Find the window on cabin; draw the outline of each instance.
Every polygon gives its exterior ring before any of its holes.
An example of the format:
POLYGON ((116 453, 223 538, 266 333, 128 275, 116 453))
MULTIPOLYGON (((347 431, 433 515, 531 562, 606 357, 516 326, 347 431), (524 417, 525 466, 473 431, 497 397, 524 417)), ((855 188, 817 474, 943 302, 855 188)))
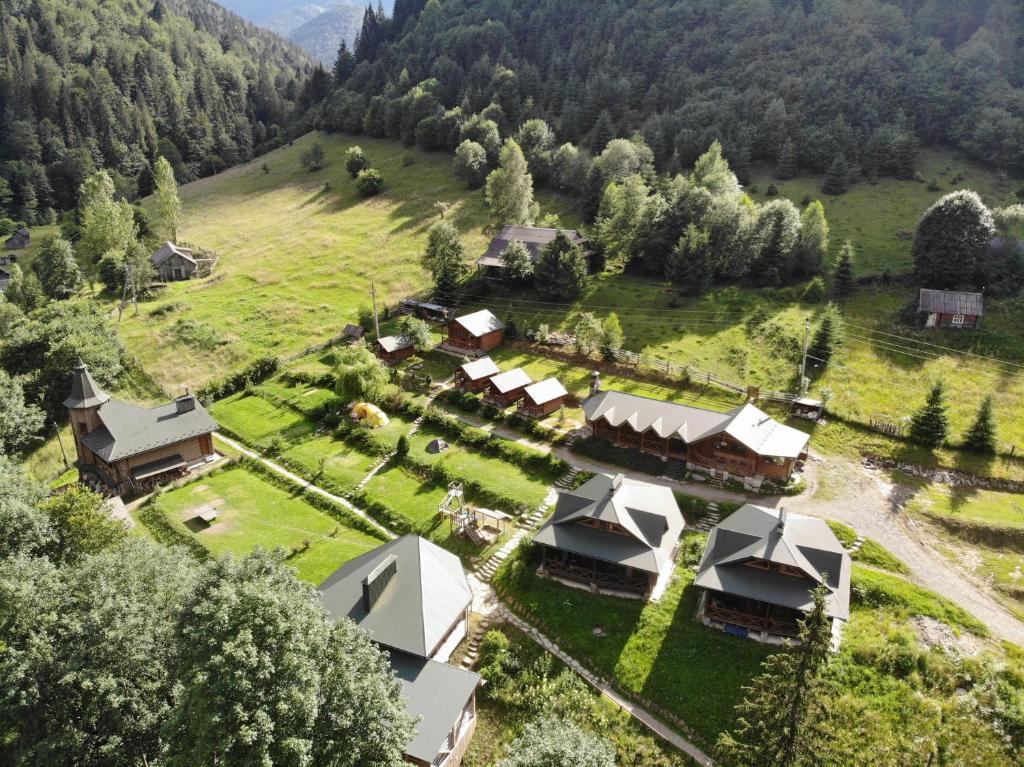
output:
POLYGON ((763 560, 750 560, 745 563, 746 566, 766 571, 770 571, 771 567, 770 562, 763 560))
POLYGON ((961 314, 954 314, 951 320, 951 324, 955 326, 963 326, 965 322, 965 315, 961 314))

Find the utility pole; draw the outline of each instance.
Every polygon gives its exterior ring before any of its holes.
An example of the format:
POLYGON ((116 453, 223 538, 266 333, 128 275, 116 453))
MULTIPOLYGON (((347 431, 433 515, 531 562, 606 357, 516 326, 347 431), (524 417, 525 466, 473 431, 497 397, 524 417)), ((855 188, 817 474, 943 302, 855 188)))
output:
POLYGON ((65 469, 69 467, 70 465, 63 443, 60 432, 60 427, 56 422, 52 422, 55 429, 58 442, 63 457, 64 465, 65 469))
POLYGON ((805 318, 805 329, 803 345, 803 350, 800 369, 799 391, 802 396, 803 393, 804 381, 806 377, 806 366, 808 355, 810 324, 810 317, 805 318))
POLYGON ((373 307, 375 331, 376 337, 379 341, 380 336, 379 321, 376 300, 375 284, 371 282, 371 295, 373 307))

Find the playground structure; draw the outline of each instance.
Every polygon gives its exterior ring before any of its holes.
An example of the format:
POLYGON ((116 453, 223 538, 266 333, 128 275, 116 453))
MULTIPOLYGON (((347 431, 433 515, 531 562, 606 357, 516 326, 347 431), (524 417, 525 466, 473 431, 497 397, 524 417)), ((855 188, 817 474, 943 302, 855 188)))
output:
POLYGON ((503 533, 511 529, 513 518, 508 514, 495 510, 473 507, 467 504, 462 483, 450 482, 445 498, 439 505, 439 515, 449 520, 453 532, 466 537, 479 547, 494 541, 503 533))

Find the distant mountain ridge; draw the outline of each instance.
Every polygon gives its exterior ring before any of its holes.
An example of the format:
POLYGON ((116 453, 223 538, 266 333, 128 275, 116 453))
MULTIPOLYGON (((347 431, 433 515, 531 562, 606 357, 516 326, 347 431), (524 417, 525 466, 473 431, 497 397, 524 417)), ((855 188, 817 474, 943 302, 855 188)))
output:
POLYGON ((285 35, 289 40, 303 48, 312 56, 328 65, 333 64, 341 41, 345 40, 351 49, 362 22, 365 6, 350 0, 346 0, 330 7, 320 14, 308 20, 285 35))
POLYGON ((329 6, 310 4, 287 9, 279 12, 259 22, 259 26, 275 33, 283 37, 287 37, 294 31, 311 20, 323 14, 329 10, 329 6))

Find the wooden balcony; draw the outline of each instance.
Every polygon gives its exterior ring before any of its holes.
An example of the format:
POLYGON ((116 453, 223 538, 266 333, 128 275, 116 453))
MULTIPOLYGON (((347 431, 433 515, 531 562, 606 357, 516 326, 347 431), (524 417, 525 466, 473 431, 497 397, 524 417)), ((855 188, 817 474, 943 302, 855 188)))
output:
POLYGON ((549 575, 563 578, 592 585, 600 589, 619 590, 646 594, 651 586, 650 581, 645 577, 636 574, 618 573, 605 571, 595 568, 548 559, 544 563, 544 571, 549 575))
POLYGON ((765 605, 768 609, 766 615, 758 615, 732 607, 717 604, 710 599, 705 608, 704 614, 708 619, 760 632, 762 631, 779 636, 795 637, 799 635, 799 628, 795 621, 785 619, 772 616, 770 605, 765 605))

